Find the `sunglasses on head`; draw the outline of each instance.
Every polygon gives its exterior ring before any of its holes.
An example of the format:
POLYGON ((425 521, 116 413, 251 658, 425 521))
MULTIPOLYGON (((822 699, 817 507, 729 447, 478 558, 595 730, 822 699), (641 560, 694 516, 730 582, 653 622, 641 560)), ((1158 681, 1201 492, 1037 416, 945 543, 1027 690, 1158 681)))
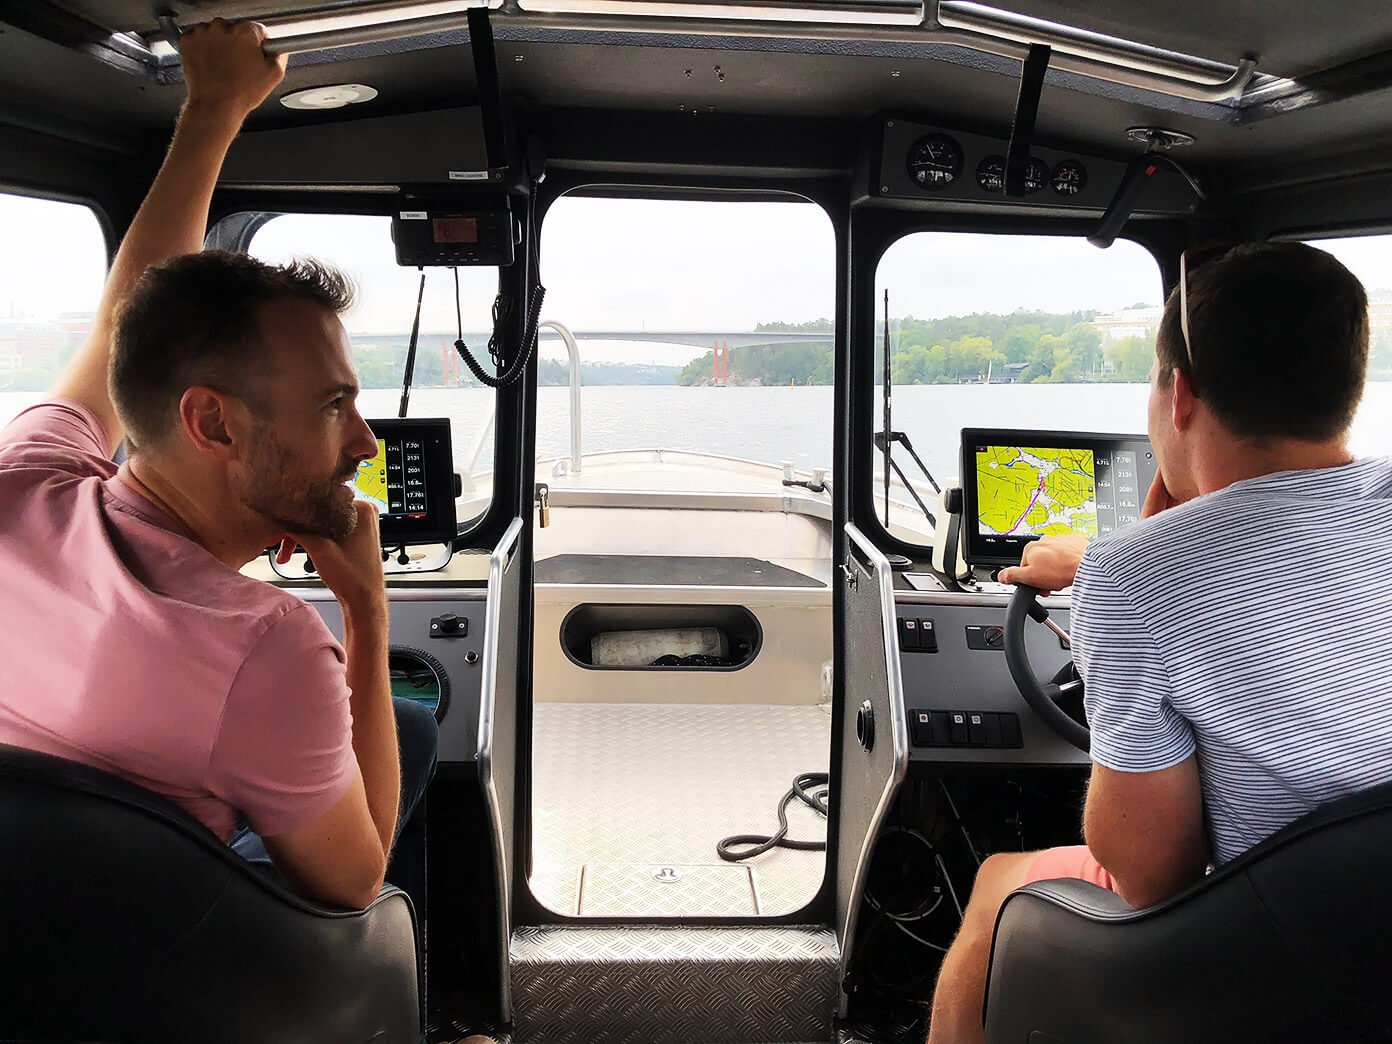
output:
POLYGON ((1229 241, 1212 241, 1196 247, 1187 249, 1181 253, 1179 272, 1179 299, 1181 331, 1185 347, 1189 374, 1193 376, 1195 365, 1189 326, 1189 312, 1187 300, 1187 289, 1188 273, 1226 254, 1236 247, 1237 243, 1229 241))

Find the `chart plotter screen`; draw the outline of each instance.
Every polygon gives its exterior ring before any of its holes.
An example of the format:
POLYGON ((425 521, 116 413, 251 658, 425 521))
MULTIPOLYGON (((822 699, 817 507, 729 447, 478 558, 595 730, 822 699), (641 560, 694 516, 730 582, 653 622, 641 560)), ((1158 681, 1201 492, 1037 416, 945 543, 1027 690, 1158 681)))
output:
POLYGON ((1051 534, 1076 534, 1095 539, 1140 519, 1141 508, 1157 467, 1146 437, 974 429, 963 430, 963 486, 965 503, 966 555, 968 561, 984 564, 1017 564, 1025 543, 1051 534))
POLYGON ((360 462, 351 487, 356 498, 370 502, 378 509, 382 546, 442 542, 454 538, 456 525, 453 470, 449 421, 445 419, 394 419, 368 420, 378 442, 375 456, 360 462))

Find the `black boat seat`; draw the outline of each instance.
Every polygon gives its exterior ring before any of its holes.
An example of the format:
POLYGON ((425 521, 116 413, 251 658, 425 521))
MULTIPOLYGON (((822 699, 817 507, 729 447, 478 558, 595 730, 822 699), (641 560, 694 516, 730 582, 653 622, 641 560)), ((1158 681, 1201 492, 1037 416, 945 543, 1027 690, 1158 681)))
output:
POLYGON ((1114 894, 1087 882, 1068 880, 1034 883, 1008 896, 997 919, 984 1015, 989 1044, 1142 1044, 1252 1041, 1341 1043, 1392 1040, 1392 1006, 1387 1003, 1387 984, 1392 978, 1392 891, 1387 884, 1392 853, 1392 784, 1336 800, 1307 815, 1167 902, 1136 911, 1114 894))
POLYGON ((71 761, 0 743, 0 1040, 185 1042, 224 1041, 419 1044, 423 1023, 414 912, 407 894, 388 888, 365 911, 336 911, 306 902, 232 852, 209 830, 169 801, 119 778, 71 761))

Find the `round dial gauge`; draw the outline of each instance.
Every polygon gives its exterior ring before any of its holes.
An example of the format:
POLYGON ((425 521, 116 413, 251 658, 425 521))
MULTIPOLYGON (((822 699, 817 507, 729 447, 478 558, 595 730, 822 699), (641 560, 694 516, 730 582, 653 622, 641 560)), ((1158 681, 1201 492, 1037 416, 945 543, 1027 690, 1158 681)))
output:
POLYGON ((963 164, 963 154, 960 146, 956 140, 944 134, 930 134, 918 140, 910 149, 907 159, 908 175, 915 185, 925 189, 940 189, 952 184, 961 172, 963 164))
POLYGON ((1048 165, 1041 160, 1031 157, 1027 162, 1025 170, 1025 193, 1035 193, 1040 191, 1050 182, 1050 173, 1048 165))
POLYGON ((1052 186, 1054 191, 1062 195, 1075 195, 1083 189, 1087 182, 1087 171, 1083 164, 1076 160, 1064 160, 1054 169, 1052 177, 1052 186))
POLYGON ((976 177, 978 185, 983 191, 990 193, 998 193, 1003 192, 1006 157, 999 155, 989 155, 981 161, 976 170, 976 177))

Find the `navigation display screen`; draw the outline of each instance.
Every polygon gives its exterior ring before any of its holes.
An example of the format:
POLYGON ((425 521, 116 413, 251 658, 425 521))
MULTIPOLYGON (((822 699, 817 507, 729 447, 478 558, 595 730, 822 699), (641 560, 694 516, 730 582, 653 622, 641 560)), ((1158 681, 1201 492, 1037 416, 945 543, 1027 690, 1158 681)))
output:
POLYGON ((382 548, 425 543, 442 543, 456 536, 455 498, 449 419, 372 419, 367 422, 377 437, 377 454, 360 463, 352 487, 355 498, 368 501, 378 509, 382 548))
POLYGON ((472 217, 432 217, 434 243, 478 243, 478 220, 472 217))
POLYGON ((967 561, 977 564, 1018 564, 1024 544, 1047 534, 1074 534, 1096 539, 1137 520, 1157 468, 1152 450, 1145 436, 1095 435, 1013 430, 964 429, 962 447, 967 561))

